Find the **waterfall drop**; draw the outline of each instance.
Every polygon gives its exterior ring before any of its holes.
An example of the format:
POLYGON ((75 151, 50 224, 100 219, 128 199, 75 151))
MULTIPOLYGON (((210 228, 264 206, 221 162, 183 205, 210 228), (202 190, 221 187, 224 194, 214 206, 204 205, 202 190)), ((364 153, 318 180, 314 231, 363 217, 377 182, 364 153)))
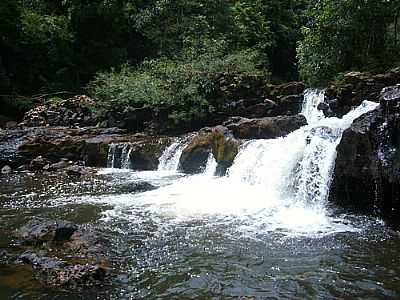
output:
POLYGON ((132 168, 130 159, 130 155, 132 150, 131 145, 128 143, 119 143, 117 144, 110 144, 109 147, 107 159, 107 168, 111 168, 130 169, 132 168))
MULTIPOLYGON (((326 204, 329 192, 336 155, 336 148, 340 141, 343 133, 356 118, 376 108, 379 104, 367 101, 341 118, 326 118, 317 106, 324 101, 324 92, 319 90, 307 90, 301 113, 307 118, 308 124, 282 138, 250 140, 241 146, 233 163, 224 177, 214 177, 216 165, 214 157, 210 155, 207 166, 202 174, 180 177, 176 180, 158 189, 135 195, 135 202, 128 205, 125 198, 111 200, 123 204, 123 215, 129 218, 129 205, 142 206, 156 216, 167 216, 185 220, 212 216, 240 223, 246 231, 254 232, 278 230, 285 234, 298 234, 327 233, 351 229, 340 220, 332 218, 326 204)), ((180 156, 187 142, 178 139, 168 147, 161 156, 158 171, 177 171, 180 156)), ((109 160, 115 165, 116 156, 109 155, 109 160)), ((121 147, 120 153, 128 153, 129 149, 124 152, 121 147)), ((115 151, 111 146, 110 151, 115 151)))
POLYGON ((159 159, 158 171, 178 171, 180 157, 184 149, 187 145, 188 141, 184 139, 178 139, 171 144, 171 145, 166 148, 159 159))

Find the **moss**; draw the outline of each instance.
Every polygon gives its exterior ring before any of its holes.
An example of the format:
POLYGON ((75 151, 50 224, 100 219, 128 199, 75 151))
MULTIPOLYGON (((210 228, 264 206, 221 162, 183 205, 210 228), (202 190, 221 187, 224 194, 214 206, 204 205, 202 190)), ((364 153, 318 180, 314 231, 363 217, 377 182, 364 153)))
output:
POLYGON ((221 132, 217 131, 213 131, 210 135, 209 140, 210 138, 211 144, 212 152, 217 162, 219 163, 231 165, 238 152, 238 143, 235 139, 228 138, 221 132))
POLYGON ((231 138, 226 137, 223 132, 215 129, 212 132, 204 134, 201 134, 195 137, 192 142, 188 145, 184 151, 187 153, 191 153, 194 152, 200 148, 209 148, 213 154, 218 164, 219 163, 231 165, 238 152, 238 142, 231 138))

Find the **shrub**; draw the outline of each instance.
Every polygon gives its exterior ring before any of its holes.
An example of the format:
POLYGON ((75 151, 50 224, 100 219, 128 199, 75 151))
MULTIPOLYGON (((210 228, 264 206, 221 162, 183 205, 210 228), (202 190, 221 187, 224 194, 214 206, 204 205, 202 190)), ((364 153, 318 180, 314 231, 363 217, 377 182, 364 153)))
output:
POLYGON ((100 73, 89 85, 90 94, 97 100, 99 105, 106 108, 130 106, 135 107, 165 107, 173 109, 169 117, 176 122, 183 121, 189 121, 203 117, 214 110, 213 99, 219 86, 218 79, 222 76, 227 75, 238 80, 243 76, 265 76, 265 72, 259 68, 257 61, 258 53, 252 50, 246 50, 230 54, 224 54, 224 43, 214 41, 214 45, 210 47, 210 42, 205 42, 199 47, 186 49, 182 56, 174 59, 164 58, 146 61, 137 67, 125 65, 118 70, 113 69, 109 72, 100 73))

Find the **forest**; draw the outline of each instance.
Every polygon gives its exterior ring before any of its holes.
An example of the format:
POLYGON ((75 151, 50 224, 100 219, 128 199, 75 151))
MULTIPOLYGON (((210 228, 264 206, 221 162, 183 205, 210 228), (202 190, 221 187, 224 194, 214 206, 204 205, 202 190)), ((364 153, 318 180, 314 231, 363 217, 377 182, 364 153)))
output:
POLYGON ((210 109, 208 102, 217 89, 222 76, 236 79, 230 85, 237 85, 242 78, 261 78, 267 82, 278 83, 296 80, 301 80, 312 86, 321 86, 332 80, 339 80, 344 71, 360 71, 381 72, 398 65, 400 57, 399 24, 400 2, 391 0, 309 0, 203 0, 199 1, 185 0, 64 0, 60 1, 42 0, 1 0, 0 8, 0 92, 5 114, 14 114, 32 107, 32 103, 38 96, 56 94, 63 97, 73 94, 89 94, 100 103, 114 103, 136 107, 164 105, 185 105, 182 118, 189 118, 200 109, 210 109))
POLYGON ((400 0, 0 0, 0 299, 38 300, 193 299, 228 299, 245 300, 268 299, 373 299, 400 300, 400 0))

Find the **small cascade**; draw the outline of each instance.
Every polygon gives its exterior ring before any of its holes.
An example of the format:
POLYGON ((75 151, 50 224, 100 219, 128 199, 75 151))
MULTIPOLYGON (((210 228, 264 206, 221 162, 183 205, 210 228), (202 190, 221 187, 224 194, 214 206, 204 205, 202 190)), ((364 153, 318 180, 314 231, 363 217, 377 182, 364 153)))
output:
POLYGON ((163 153, 159 159, 158 171, 177 171, 179 166, 179 160, 184 149, 187 145, 188 141, 184 139, 178 139, 175 141, 169 146, 165 149, 163 153))
POLYGON ((316 89, 307 89, 304 93, 304 100, 302 106, 301 114, 305 116, 307 120, 308 124, 314 124, 324 118, 324 115, 322 111, 318 109, 318 105, 324 102, 325 94, 324 90, 316 89))
POLYGON ((107 167, 110 168, 130 169, 132 168, 130 160, 130 156, 132 149, 130 144, 128 143, 120 143, 118 144, 110 144, 109 147, 107 161, 107 167))
POLYGON ((243 146, 229 171, 229 178, 234 182, 240 182, 260 187, 264 190, 266 199, 280 199, 282 204, 290 205, 295 204, 311 208, 324 209, 329 192, 336 155, 336 148, 340 141, 344 130, 351 126, 353 120, 377 107, 377 103, 365 101, 357 108, 350 112, 342 118, 325 118, 322 112, 317 109, 318 105, 324 101, 323 91, 315 90, 308 90, 305 94, 305 99, 302 110, 308 121, 309 125, 303 127, 282 138, 267 140, 252 140, 243 146))
POLYGON ((132 150, 131 146, 128 144, 124 144, 122 149, 121 158, 121 168, 124 169, 131 169, 130 155, 132 150))
POLYGON ((207 163, 205 169, 204 174, 209 177, 213 177, 215 175, 217 167, 217 162, 215 159, 213 154, 211 152, 208 157, 207 163))
MULTIPOLYGON (((317 108, 324 100, 324 92, 319 90, 306 90, 302 111, 309 123, 282 138, 250 140, 242 145, 236 158, 224 177, 214 176, 217 164, 211 153, 208 159, 207 165, 202 174, 181 177, 172 183, 136 196, 133 205, 143 205, 154 214, 163 214, 184 220, 188 218, 199 217, 206 214, 224 215, 224 220, 240 221, 244 230, 253 232, 277 230, 287 233, 294 232, 304 234, 348 230, 348 226, 332 219, 327 211, 326 205, 336 158, 336 148, 340 141, 343 133, 356 118, 376 108, 379 104, 367 101, 341 118, 327 118, 317 108)), ((167 148, 160 158, 159 171, 177 171, 179 159, 187 141, 178 139, 167 148)), ((118 167, 123 152, 129 157, 129 148, 118 145, 110 147, 109 160, 113 166, 118 167)))
POLYGON ((109 146, 107 160, 107 168, 115 168, 115 161, 116 151, 117 145, 115 144, 110 144, 109 146))

